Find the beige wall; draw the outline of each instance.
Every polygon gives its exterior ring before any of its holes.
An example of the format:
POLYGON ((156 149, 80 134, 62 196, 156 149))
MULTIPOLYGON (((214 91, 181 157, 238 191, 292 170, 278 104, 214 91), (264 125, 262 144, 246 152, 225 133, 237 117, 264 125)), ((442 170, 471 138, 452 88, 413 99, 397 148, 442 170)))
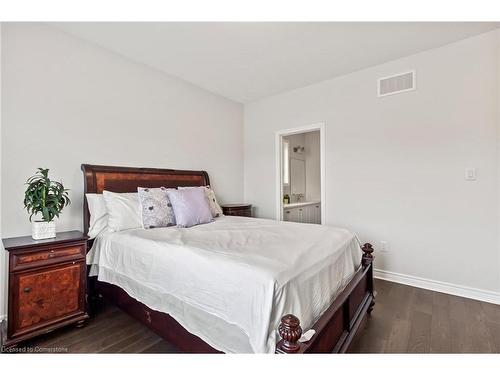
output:
POLYGON ((378 248, 381 241, 387 241, 389 253, 377 253, 376 267, 387 271, 484 290, 500 292, 498 230, 498 127, 499 79, 498 32, 494 31, 439 48, 245 105, 244 143, 245 147, 245 200, 254 204, 257 216, 275 218, 275 131, 322 122, 326 122, 326 224, 347 227, 357 232, 363 241, 371 241, 378 248), (417 91, 379 98, 376 94, 377 78, 409 70, 417 70, 417 91), (474 182, 464 181, 464 169, 468 167, 478 167, 478 180, 474 182))

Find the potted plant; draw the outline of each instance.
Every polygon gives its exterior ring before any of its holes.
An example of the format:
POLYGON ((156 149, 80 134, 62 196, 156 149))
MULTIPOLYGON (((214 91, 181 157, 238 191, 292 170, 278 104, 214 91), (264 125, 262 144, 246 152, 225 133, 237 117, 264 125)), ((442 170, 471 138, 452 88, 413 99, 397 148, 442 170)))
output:
POLYGON ((25 192, 24 206, 30 215, 29 219, 32 224, 32 238, 36 240, 50 238, 56 237, 56 227, 54 222, 54 218, 59 216, 64 207, 71 203, 68 194, 68 189, 65 189, 61 182, 51 181, 48 176, 49 169, 38 168, 38 172, 27 180, 26 184, 28 186, 25 192), (41 220, 32 220, 34 215, 41 215, 41 220))

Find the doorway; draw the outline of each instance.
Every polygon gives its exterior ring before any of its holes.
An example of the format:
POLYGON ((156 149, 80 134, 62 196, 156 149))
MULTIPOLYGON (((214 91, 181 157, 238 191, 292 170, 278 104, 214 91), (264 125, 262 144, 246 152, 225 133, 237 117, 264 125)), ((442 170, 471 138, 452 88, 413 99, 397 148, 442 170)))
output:
POLYGON ((324 182, 325 171, 324 122, 301 127, 278 131, 276 137, 276 218, 281 221, 290 221, 317 224, 325 224, 325 189, 324 182))

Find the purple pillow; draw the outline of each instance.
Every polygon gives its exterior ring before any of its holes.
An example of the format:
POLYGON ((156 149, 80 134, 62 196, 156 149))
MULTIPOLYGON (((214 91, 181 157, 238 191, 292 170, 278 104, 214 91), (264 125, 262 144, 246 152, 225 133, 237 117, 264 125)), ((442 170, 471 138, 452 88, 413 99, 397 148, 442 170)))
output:
POLYGON ((176 222, 179 227, 188 227, 211 222, 213 218, 203 190, 201 189, 183 189, 181 190, 171 190, 167 191, 168 197, 172 206, 175 216, 176 222))

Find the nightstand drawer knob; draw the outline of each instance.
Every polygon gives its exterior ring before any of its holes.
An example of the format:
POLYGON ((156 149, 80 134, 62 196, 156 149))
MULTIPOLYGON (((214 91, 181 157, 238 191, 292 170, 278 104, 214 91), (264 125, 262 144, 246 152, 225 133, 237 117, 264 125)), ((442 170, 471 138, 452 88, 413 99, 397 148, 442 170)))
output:
POLYGON ((22 290, 26 293, 29 293, 31 291, 31 287, 26 287, 22 290))

